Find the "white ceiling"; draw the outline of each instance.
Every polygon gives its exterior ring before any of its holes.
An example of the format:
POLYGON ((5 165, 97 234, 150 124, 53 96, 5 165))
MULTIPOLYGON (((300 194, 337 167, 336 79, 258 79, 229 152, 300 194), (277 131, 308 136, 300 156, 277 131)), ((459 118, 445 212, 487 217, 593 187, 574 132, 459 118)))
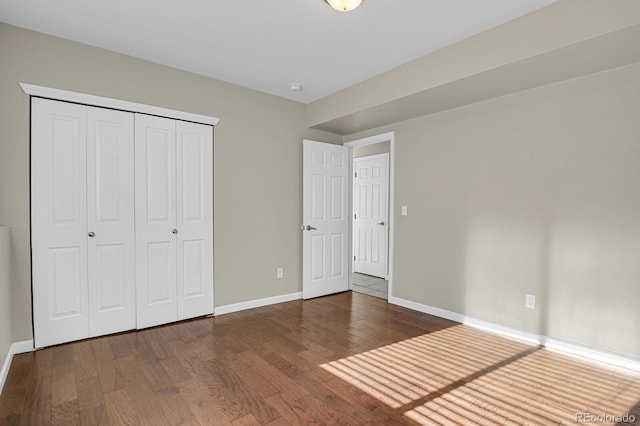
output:
POLYGON ((424 55, 554 2, 556 0, 365 0, 360 8, 350 13, 336 12, 321 0, 26 0, 0 0, 0 21, 185 70, 297 101, 308 103, 424 55), (288 87, 291 82, 302 83, 302 92, 292 92, 288 87))

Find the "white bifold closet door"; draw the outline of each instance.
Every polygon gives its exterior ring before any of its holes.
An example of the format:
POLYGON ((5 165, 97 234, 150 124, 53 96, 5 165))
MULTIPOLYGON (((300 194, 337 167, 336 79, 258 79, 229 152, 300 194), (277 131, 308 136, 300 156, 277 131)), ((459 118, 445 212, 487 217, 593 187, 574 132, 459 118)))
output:
POLYGON ((87 223, 90 235, 88 242, 89 320, 91 337, 132 329, 136 327, 135 283, 134 178, 134 148, 133 144, 134 130, 134 118, 132 113, 100 108, 88 107, 87 136, 87 223))
POLYGON ((34 340, 36 348, 135 328, 135 305, 133 181, 133 114, 37 98, 32 98, 31 177, 31 216, 34 340))
POLYGON ((213 191, 212 126, 204 125, 145 115, 135 114, 136 251, 137 309, 137 327, 142 328, 213 313, 213 191))

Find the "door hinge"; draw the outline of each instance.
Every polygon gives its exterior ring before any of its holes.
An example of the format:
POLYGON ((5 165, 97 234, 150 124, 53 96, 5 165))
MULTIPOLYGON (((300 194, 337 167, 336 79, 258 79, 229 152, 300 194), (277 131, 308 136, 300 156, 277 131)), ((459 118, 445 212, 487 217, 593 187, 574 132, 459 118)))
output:
POLYGON ((357 214, 354 214, 354 219, 358 218, 357 217, 357 214))
POLYGON ((354 262, 356 260, 356 256, 354 254, 354 262))
POLYGON ((355 174, 355 178, 357 178, 357 171, 355 174))

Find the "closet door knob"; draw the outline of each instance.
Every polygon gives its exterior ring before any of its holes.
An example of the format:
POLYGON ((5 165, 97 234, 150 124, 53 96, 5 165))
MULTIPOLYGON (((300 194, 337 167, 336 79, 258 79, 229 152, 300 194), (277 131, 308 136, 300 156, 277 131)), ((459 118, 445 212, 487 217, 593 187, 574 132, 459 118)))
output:
POLYGON ((178 230, 176 229, 172 229, 172 234, 176 235, 178 232, 178 230))
POLYGON ((88 232, 88 236, 91 238, 95 237, 95 233, 92 231, 90 232, 88 232))

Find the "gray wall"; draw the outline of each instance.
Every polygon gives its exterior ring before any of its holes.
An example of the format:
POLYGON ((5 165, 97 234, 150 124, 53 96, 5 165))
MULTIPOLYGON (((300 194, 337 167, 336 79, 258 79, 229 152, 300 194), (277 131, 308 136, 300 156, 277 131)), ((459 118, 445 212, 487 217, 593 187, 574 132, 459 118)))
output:
POLYGON ((386 141, 388 142, 383 142, 357 147, 354 148, 352 153, 354 158, 356 158, 373 155, 385 153, 390 153, 390 142, 386 141))
POLYGON ((11 226, 11 291, 0 287, 0 300, 12 299, 12 341, 18 341, 32 338, 29 249, 29 100, 17 84, 23 82, 109 97, 220 117, 222 122, 214 130, 214 186, 215 302, 217 306, 301 291, 301 235, 299 229, 301 217, 301 177, 302 139, 307 138, 339 143, 342 139, 333 134, 307 130, 304 105, 197 75, 0 23, 0 168, 0 222, 11 226), (285 279, 275 279, 277 266, 285 267, 285 279))
POLYGON ((396 210, 393 296, 503 325, 640 359, 640 267, 640 63, 630 65, 347 136, 346 141, 390 131, 396 131, 396 210), (537 310, 524 309, 525 293, 537 295, 537 310), (409 217, 399 215, 400 205, 409 205, 409 217))

